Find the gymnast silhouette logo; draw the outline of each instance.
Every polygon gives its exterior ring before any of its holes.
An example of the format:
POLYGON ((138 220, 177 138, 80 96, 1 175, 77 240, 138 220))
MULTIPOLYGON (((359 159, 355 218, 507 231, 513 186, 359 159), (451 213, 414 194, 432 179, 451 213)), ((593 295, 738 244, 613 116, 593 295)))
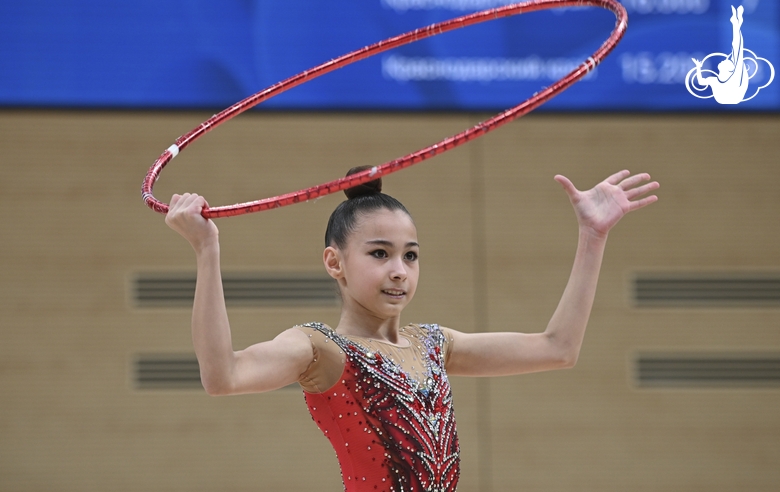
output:
POLYGON ((733 33, 732 44, 732 52, 728 55, 721 53, 711 53, 702 60, 692 59, 695 65, 686 75, 685 84, 688 91, 695 97, 704 99, 712 97, 720 104, 737 104, 754 98, 760 90, 766 87, 774 80, 774 68, 770 62, 764 58, 758 56, 752 51, 744 47, 744 41, 741 31, 744 9, 742 5, 736 9, 732 6, 732 15, 730 19, 733 33), (751 95, 746 97, 751 79, 758 73, 762 63, 769 69, 769 80, 763 85, 755 88, 751 95), (701 67, 711 58, 723 60, 718 63, 718 73, 701 67), (712 92, 708 95, 700 95, 700 93, 708 93, 708 87, 712 92))

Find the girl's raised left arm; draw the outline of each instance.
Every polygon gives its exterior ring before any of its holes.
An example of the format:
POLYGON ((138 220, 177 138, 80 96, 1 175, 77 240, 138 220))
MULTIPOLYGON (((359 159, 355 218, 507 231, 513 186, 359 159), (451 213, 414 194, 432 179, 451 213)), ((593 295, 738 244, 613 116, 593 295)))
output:
POLYGON ((544 333, 464 333, 451 330, 452 340, 446 371, 452 375, 487 376, 508 375, 572 367, 577 361, 593 302, 607 237, 610 230, 626 214, 657 201, 656 195, 641 197, 660 186, 646 174, 631 175, 625 170, 611 176, 589 191, 580 191, 563 175, 554 176, 568 194, 579 224, 579 240, 572 270, 562 297, 544 333))

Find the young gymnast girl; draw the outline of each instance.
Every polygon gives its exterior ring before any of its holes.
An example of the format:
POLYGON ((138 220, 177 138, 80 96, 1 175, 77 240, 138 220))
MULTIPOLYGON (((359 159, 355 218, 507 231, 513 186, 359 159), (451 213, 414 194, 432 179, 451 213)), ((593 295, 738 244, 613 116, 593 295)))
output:
POLYGON ((400 315, 415 294, 419 273, 419 249, 416 226, 401 202, 381 192, 381 180, 347 190, 348 199, 334 209, 327 226, 323 259, 326 271, 336 280, 342 303, 341 317, 335 330, 321 323, 310 323, 287 329, 274 339, 234 352, 222 288, 217 226, 200 215, 206 201, 196 194, 173 195, 165 222, 189 241, 196 253, 197 279, 192 321, 192 334, 204 387, 211 396, 270 391, 297 382, 302 386, 310 414, 336 451, 346 492, 409 491, 449 492, 456 490, 459 474, 459 449, 448 376, 500 376, 572 367, 577 360, 592 305, 608 232, 625 214, 657 201, 656 195, 644 196, 660 186, 647 175, 620 171, 586 192, 579 191, 565 176, 554 176, 569 196, 579 223, 579 240, 571 274, 559 304, 544 333, 465 333, 435 325, 401 324, 400 315))

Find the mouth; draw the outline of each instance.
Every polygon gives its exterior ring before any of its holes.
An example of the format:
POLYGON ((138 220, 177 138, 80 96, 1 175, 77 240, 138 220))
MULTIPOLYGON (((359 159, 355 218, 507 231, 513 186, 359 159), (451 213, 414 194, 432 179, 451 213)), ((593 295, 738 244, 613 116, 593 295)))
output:
POLYGON ((402 290, 396 289, 385 289, 381 291, 384 294, 394 298, 399 298, 397 299, 403 298, 406 294, 406 292, 402 290))

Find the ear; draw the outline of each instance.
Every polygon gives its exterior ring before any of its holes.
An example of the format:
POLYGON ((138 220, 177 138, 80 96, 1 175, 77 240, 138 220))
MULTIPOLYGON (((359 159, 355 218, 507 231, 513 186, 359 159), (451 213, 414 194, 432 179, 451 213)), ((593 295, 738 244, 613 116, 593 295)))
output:
POLYGON ((340 251, 333 247, 329 246, 323 251, 323 260, 326 271, 331 277, 338 280, 343 277, 343 273, 342 256, 340 251))

